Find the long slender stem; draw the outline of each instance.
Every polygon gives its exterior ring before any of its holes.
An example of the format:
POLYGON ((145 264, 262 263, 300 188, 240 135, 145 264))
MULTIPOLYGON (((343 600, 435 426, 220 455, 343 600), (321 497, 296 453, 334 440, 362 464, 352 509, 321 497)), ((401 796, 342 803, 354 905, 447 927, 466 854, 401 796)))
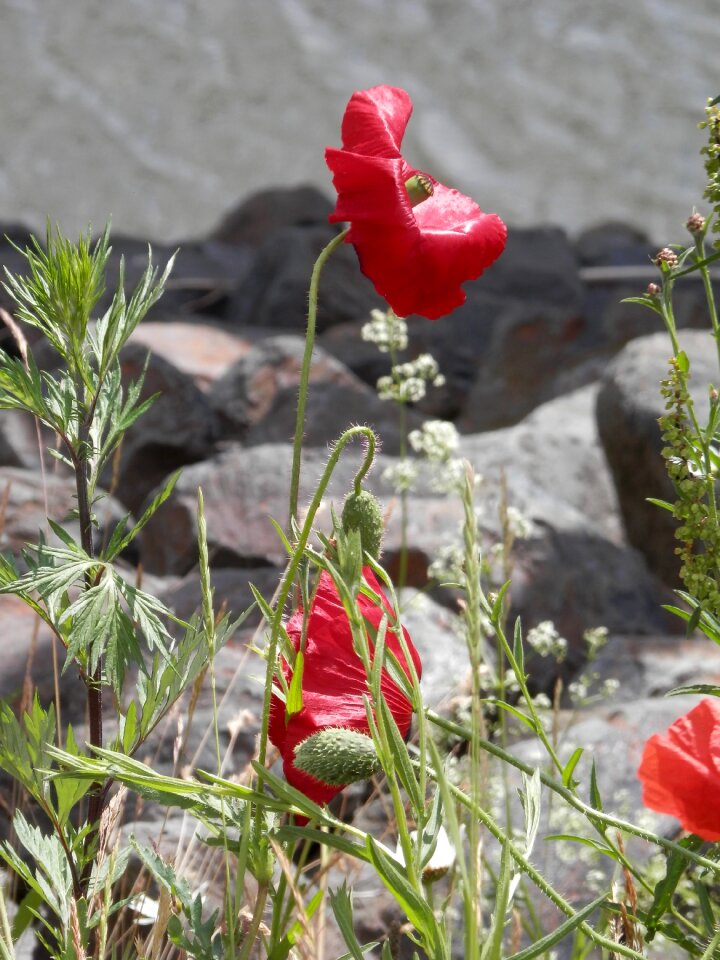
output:
POLYGON ((349 227, 333 238, 321 252, 317 259, 313 268, 309 290, 309 298, 306 338, 299 385, 295 433, 293 447, 293 455, 289 501, 288 522, 288 529, 292 530, 292 523, 296 519, 299 491, 302 446, 305 422, 305 411, 316 326, 319 281, 321 272, 330 255, 341 245, 347 235, 349 227))
MULTIPOLYGON (((76 384, 76 397, 80 420, 77 449, 73 451, 73 464, 75 474, 81 545, 88 557, 94 557, 93 532, 89 488, 90 475, 89 446, 90 424, 84 412, 83 395, 84 387, 79 378, 76 384)), ((94 672, 86 678, 89 736, 90 746, 103 748, 103 713, 102 690, 103 658, 100 657, 94 672)), ((88 820, 91 827, 85 846, 86 852, 97 834, 106 796, 106 785, 98 783, 89 795, 88 820)), ((83 882, 88 882, 92 863, 88 859, 82 877, 83 882)), ((92 587, 92 577, 89 572, 86 576, 86 590, 92 587)))

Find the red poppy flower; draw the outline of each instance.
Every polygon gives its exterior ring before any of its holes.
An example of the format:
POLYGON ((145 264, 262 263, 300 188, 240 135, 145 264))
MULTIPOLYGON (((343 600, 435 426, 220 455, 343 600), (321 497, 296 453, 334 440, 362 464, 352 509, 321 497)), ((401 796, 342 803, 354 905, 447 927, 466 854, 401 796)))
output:
POLYGON ((687 714, 681 717, 670 726, 666 736, 654 735, 646 742, 638 775, 643 784, 643 802, 650 809, 676 817, 685 830, 709 841, 720 841, 720 701, 707 697, 687 714))
POLYGON ((461 284, 480 275, 504 251, 507 229, 497 214, 484 214, 474 201, 411 167, 400 153, 400 146, 413 106, 406 91, 385 85, 352 94, 342 121, 342 149, 327 147, 325 155, 339 199, 330 220, 351 223, 346 242, 354 244, 363 273, 372 281, 376 289, 400 317, 415 313, 433 320, 452 311, 466 300, 461 284), (406 183, 419 176, 433 193, 414 207, 406 183))
MULTIPOLYGON (((341 727, 369 734, 363 699, 368 690, 365 671, 361 660, 354 650, 350 625, 334 582, 327 572, 322 572, 308 621, 302 690, 303 709, 286 720, 285 704, 277 696, 273 696, 269 721, 269 737, 283 757, 285 775, 288 782, 317 803, 326 803, 343 788, 322 782, 295 767, 293 760, 296 746, 313 734, 325 729, 341 727)), ((381 690, 402 735, 406 736, 411 725, 412 711, 411 704, 385 671, 381 680, 381 690)), ((371 569, 365 566, 363 576, 368 586, 383 599, 382 607, 363 595, 357 597, 358 608, 367 622, 377 629, 384 614, 393 620, 393 611, 371 569)), ((286 626, 289 637, 295 649, 299 649, 303 618, 301 609, 291 617, 286 626)), ((392 651, 409 677, 410 671, 395 633, 388 628, 385 640, 387 648, 392 651)), ((404 627, 403 634, 419 677, 421 670, 420 659, 404 627)), ((292 670, 284 660, 282 666, 286 681, 290 681, 292 670)))

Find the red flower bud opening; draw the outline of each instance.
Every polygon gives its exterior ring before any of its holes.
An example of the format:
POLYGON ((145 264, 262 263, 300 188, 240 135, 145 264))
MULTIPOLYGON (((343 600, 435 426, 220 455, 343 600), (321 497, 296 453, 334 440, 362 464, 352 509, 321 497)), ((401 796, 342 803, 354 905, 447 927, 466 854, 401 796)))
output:
MULTIPOLYGON (((352 632, 335 584, 327 572, 322 572, 308 620, 302 686, 303 708, 286 720, 285 703, 275 694, 272 699, 269 722, 269 738, 282 755, 285 775, 289 783, 317 803, 326 803, 342 790, 342 785, 326 784, 295 767, 295 748, 312 735, 329 728, 343 728, 369 734, 363 698, 369 692, 363 663, 353 648, 352 632)), ((382 598, 382 606, 360 593, 357 598, 357 607, 367 623, 377 629, 383 616, 387 615, 389 623, 384 642, 410 678, 411 672, 393 629, 394 613, 371 569, 365 566, 362 575, 367 585, 382 598)), ((408 735, 412 717, 412 706, 387 672, 382 672, 381 691, 402 735, 408 735)), ((286 624, 287 634, 295 650, 299 650, 304 612, 298 610, 286 624)), ((403 636, 419 677, 422 663, 407 633, 403 627, 403 636)), ((290 666, 283 659, 281 667, 289 684, 292 674, 290 666)))
POLYGON ((410 167, 399 149, 413 107, 409 95, 399 88, 380 86, 352 94, 342 121, 342 149, 327 147, 325 156, 339 197, 330 221, 351 223, 346 241, 354 245, 363 271, 399 317, 416 314, 435 320, 461 305, 467 299, 460 285, 479 276, 504 251, 507 229, 497 214, 485 214, 473 200, 410 167), (414 206, 406 184, 414 178, 424 178, 432 187, 432 194, 414 206))

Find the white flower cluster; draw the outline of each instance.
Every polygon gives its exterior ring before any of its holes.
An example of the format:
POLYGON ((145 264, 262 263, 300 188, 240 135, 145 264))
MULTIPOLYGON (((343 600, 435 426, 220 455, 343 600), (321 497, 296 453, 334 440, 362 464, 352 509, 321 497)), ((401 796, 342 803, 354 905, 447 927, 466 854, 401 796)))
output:
POLYGON ((405 350, 408 344, 407 325, 405 320, 399 317, 390 309, 386 312, 374 308, 370 313, 370 321, 363 325, 361 332, 362 339, 376 344, 380 352, 386 353, 405 350))
POLYGON ((400 494, 412 490, 417 480, 419 473, 418 467, 416 463, 408 458, 404 458, 389 466, 382 472, 382 479, 393 487, 396 493, 400 494))
POLYGON ((459 433, 453 424, 447 421, 439 420, 429 420, 424 423, 421 428, 410 432, 408 438, 410 444, 414 451, 424 455, 430 462, 444 463, 449 459, 458 447, 459 443, 459 433))
POLYGON ((583 638, 586 645, 588 658, 591 661, 595 659, 600 650, 608 641, 608 628, 603 626, 587 629, 583 634, 583 638))
POLYGON ((395 365, 391 375, 380 377, 377 382, 377 389, 380 400, 393 400, 403 403, 421 401, 425 396, 427 382, 438 387, 445 383, 445 378, 439 372, 439 367, 436 360, 430 354, 426 353, 418 356, 415 360, 395 365))
POLYGON ((517 508, 513 506, 508 506, 506 512, 508 528, 514 540, 522 540, 529 539, 535 532, 535 527, 531 519, 527 517, 517 508))
POLYGON ((620 681, 616 678, 606 678, 599 683, 600 676, 597 671, 583 673, 574 681, 568 685, 568 693, 572 702, 575 707, 587 706, 592 703, 609 699, 613 697, 620 687, 620 681))
POLYGON ((559 663, 565 658, 568 645, 566 639, 560 636, 553 622, 547 619, 528 631, 526 635, 526 641, 536 653, 543 657, 551 656, 559 663))

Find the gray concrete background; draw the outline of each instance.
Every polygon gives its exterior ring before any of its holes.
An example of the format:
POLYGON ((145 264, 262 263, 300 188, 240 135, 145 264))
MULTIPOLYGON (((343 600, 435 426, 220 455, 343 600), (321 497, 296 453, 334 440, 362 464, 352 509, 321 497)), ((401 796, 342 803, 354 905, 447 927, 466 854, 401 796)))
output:
POLYGON ((720 4, 717 0, 215 0, 0 0, 0 220, 16 219, 40 229, 48 215, 70 233, 112 215, 115 230, 171 241, 208 230, 231 204, 257 188, 310 181, 331 192, 322 152, 327 144, 339 145, 339 121, 352 90, 384 82, 406 87, 416 104, 404 150, 412 163, 472 195, 484 209, 500 212, 511 224, 560 223, 572 231, 612 216, 643 225, 658 242, 683 239, 682 223, 703 192, 704 175, 698 152, 704 137, 696 128, 707 97, 719 94, 720 4))

